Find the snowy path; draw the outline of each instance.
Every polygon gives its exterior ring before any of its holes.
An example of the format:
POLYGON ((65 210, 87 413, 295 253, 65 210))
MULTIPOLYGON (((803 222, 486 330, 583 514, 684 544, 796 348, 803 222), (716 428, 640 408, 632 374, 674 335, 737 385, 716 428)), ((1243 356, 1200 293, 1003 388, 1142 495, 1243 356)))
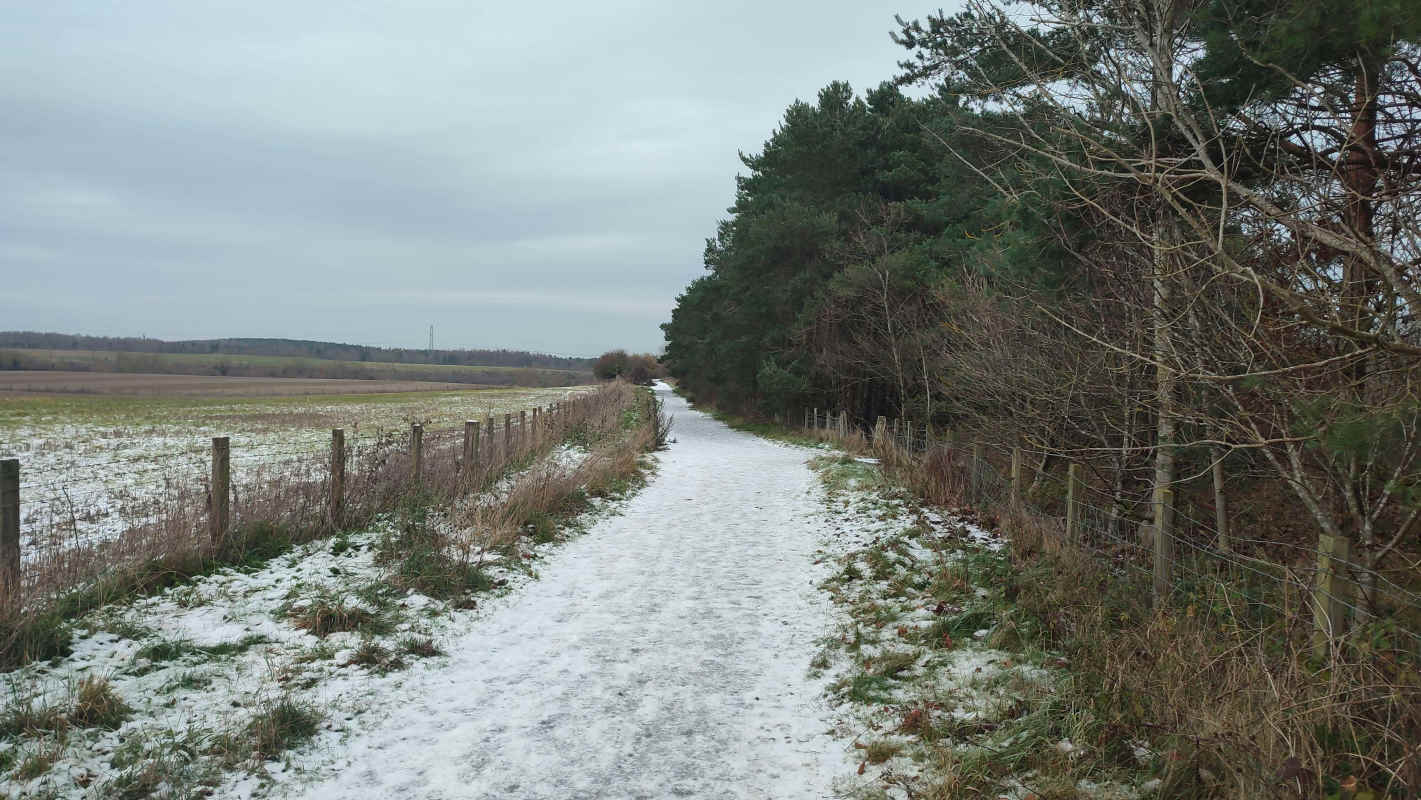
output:
POLYGON ((818 798, 829 797, 832 779, 852 771, 843 744, 830 739, 820 683, 805 674, 831 619, 829 601, 814 587, 824 573, 813 564, 824 528, 824 507, 803 451, 734 432, 661 389, 678 441, 660 456, 659 474, 616 516, 605 519, 541 563, 540 579, 526 586, 457 641, 444 643, 449 662, 385 700, 399 706, 389 717, 342 747, 346 754, 324 784, 289 787, 295 796, 322 798, 818 798))

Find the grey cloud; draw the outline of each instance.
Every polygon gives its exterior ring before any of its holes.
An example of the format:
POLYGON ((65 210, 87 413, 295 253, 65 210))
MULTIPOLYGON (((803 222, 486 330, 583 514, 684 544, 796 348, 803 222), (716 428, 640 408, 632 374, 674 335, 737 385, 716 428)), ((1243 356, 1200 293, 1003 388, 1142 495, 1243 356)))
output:
POLYGON ((417 344, 429 322, 446 346, 509 346, 591 355, 612 346, 655 350, 674 297, 700 271, 700 250, 732 198, 739 150, 757 150, 789 103, 841 78, 863 88, 891 76, 898 53, 888 38, 893 13, 921 14, 928 8, 866 8, 860 3, 551 3, 536 6, 466 2, 330 3, 51 0, 0 11, 0 327, 173 337, 271 335, 399 345, 417 344))

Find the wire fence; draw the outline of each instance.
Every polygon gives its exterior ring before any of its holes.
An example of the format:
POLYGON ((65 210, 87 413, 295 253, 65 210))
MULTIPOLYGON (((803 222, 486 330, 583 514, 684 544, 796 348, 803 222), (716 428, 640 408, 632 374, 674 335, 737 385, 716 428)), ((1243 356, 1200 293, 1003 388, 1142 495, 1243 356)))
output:
POLYGON ((136 565, 175 559, 208 558, 263 524, 307 538, 365 522, 414 492, 447 497, 485 486, 594 418, 601 425, 617 417, 628 399, 611 387, 572 393, 549 405, 491 414, 458 427, 426 430, 419 423, 399 432, 367 428, 299 430, 161 443, 151 453, 82 460, 83 464, 29 468, 19 458, 0 459, 0 610, 5 614, 45 607, 75 589, 136 565))
POLYGON ((1080 475, 1077 468, 1067 463, 1064 476, 1027 464, 1027 458, 1041 458, 1045 453, 993 448, 979 442, 960 442, 949 432, 935 431, 908 421, 880 419, 873 427, 855 425, 844 412, 807 408, 803 425, 819 437, 874 448, 921 471, 930 466, 968 502, 978 507, 1013 505, 1052 523, 1064 538, 1108 565, 1117 578, 1147 583, 1157 602, 1189 601, 1222 589, 1246 602, 1248 613, 1276 621, 1300 621, 1312 627, 1315 653, 1325 657, 1362 629, 1364 623, 1383 622, 1395 645, 1421 655, 1421 593, 1352 555, 1348 542, 1320 535, 1316 544, 1224 534, 1166 491, 1148 498, 1130 497, 1080 475), (1291 559, 1269 558, 1276 553, 1292 553, 1291 559))

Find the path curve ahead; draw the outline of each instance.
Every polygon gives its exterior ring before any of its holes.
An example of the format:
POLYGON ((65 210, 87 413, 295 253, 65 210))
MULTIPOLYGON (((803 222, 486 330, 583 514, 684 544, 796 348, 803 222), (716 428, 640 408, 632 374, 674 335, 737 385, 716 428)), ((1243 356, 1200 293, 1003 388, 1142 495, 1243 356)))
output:
POLYGON ((660 386, 658 392, 675 418, 672 443, 651 483, 626 504, 620 516, 606 518, 541 562, 540 578, 494 609, 463 638, 446 644, 449 664, 426 675, 418 701, 404 706, 348 744, 348 763, 333 768, 328 782, 294 789, 299 796, 319 798, 479 798, 830 798, 832 779, 850 769, 843 745, 831 739, 821 684, 805 674, 830 621, 830 605, 815 585, 825 574, 813 564, 824 528, 824 508, 804 451, 731 430, 660 386))

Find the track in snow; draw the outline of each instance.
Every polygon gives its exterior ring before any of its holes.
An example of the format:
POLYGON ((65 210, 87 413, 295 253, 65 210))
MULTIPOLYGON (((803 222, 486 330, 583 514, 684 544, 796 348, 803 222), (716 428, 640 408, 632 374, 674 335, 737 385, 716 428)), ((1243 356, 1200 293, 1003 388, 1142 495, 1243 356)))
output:
POLYGON ((831 782, 850 767, 843 745, 830 738, 821 682, 807 678, 808 665, 829 625, 830 603, 815 586, 824 573, 813 562, 823 533, 824 507, 803 451, 733 431, 659 387, 675 423, 672 448, 661 454, 659 474, 614 517, 605 519, 542 562, 539 577, 478 622, 469 634, 446 645, 448 665, 398 690, 397 709, 377 727, 360 732, 326 783, 291 788, 295 795, 317 798, 732 798, 820 798, 832 796, 831 782))

